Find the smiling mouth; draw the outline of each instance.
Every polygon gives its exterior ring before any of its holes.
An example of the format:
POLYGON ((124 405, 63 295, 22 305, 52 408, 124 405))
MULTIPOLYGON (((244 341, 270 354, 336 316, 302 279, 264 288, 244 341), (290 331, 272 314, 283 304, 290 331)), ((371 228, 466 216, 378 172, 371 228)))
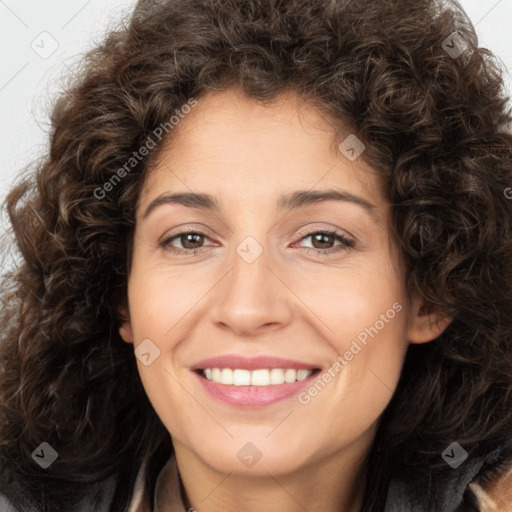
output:
POLYGON ((304 380, 321 370, 317 368, 311 369, 281 369, 277 368, 267 369, 255 369, 255 370, 223 368, 206 368, 204 369, 197 369, 196 372, 202 377, 217 384, 240 386, 256 386, 260 387, 295 383, 304 380))

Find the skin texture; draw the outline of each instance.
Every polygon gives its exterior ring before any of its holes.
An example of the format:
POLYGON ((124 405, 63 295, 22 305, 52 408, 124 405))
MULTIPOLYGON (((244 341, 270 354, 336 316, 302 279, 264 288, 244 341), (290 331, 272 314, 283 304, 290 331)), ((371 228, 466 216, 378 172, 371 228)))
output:
POLYGON ((358 159, 352 162, 338 151, 331 126, 317 110, 291 93, 266 106, 247 98, 234 88, 201 96, 195 109, 180 122, 154 168, 147 177, 137 205, 133 258, 128 285, 129 310, 123 311, 126 319, 119 331, 124 340, 137 346, 148 337, 162 352, 149 367, 138 361, 139 373, 151 403, 171 435, 188 505, 202 512, 225 510, 309 511, 360 510, 362 486, 356 484, 357 475, 365 472, 362 463, 371 446, 379 417, 390 400, 398 380, 408 344, 427 342, 438 336, 451 321, 427 310, 415 293, 408 297, 398 254, 390 239, 390 209, 376 175, 358 159), (306 406, 294 397, 263 408, 239 409, 210 398, 189 368, 202 359, 223 354, 269 355, 311 362, 311 366, 327 369, 348 350, 358 334, 374 324, 397 302, 403 307, 306 406), (329 201, 281 212, 276 207, 279 195, 297 190, 345 190, 372 202, 377 219, 355 203, 329 201), (222 208, 219 214, 178 205, 160 205, 145 220, 142 214, 154 198, 169 192, 204 192, 216 196, 222 208), (334 238, 326 238, 327 248, 305 235, 332 228, 354 241, 355 245, 327 255, 313 254, 343 245, 334 238), (262 254, 250 265, 235 250, 250 235, 264 248, 262 254), (240 462, 236 453, 249 441, 263 454, 251 469, 240 462), (164 248, 158 243, 182 231, 205 230, 207 237, 200 241, 177 237, 164 248), (185 255, 173 254, 170 248, 203 247, 201 253, 185 255))

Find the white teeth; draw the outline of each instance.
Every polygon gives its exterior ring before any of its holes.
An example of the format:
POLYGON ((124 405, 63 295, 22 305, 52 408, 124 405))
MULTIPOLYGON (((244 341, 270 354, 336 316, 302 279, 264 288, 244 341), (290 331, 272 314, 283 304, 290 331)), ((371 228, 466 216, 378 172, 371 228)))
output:
POLYGON ((231 385, 233 384, 233 370, 224 368, 226 369, 222 369, 222 371, 220 381, 222 384, 231 385))
POLYGON ((251 372, 251 385, 256 386, 266 386, 270 384, 270 371, 266 369, 259 369, 251 372))
POLYGON ((284 373, 283 370, 279 369, 271 369, 269 373, 270 377, 270 384, 283 384, 285 381, 284 373))
POLYGON ((309 376, 311 372, 307 370, 301 369, 297 371, 297 381, 300 381, 305 379, 309 376))
POLYGON ((293 369, 287 369, 284 373, 284 378, 286 383, 292 383, 296 381, 297 372, 293 369))
POLYGON ((259 369, 251 371, 244 369, 230 369, 209 368, 203 370, 203 376, 216 383, 240 386, 261 386, 276 385, 286 383, 292 383, 297 381, 301 381, 309 377, 313 372, 313 370, 301 369, 297 370, 293 369, 259 369))
POLYGON ((251 373, 249 370, 239 369, 235 369, 233 373, 233 384, 238 386, 245 385, 250 385, 251 383, 251 373))

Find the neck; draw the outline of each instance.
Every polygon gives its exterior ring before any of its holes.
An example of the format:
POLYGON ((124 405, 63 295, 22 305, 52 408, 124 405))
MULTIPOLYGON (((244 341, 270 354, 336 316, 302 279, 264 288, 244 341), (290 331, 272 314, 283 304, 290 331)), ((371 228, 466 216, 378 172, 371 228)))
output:
POLYGON ((363 462, 370 448, 374 431, 368 432, 364 442, 358 441, 338 452, 296 469, 292 472, 282 473, 272 470, 249 476, 232 471, 228 472, 220 472, 208 465, 184 445, 174 440, 175 453, 181 479, 181 491, 185 510, 194 510, 198 512, 259 512, 263 509, 267 512, 281 512, 285 510, 289 512, 338 512, 342 510, 346 512, 361 512, 366 472, 363 462))

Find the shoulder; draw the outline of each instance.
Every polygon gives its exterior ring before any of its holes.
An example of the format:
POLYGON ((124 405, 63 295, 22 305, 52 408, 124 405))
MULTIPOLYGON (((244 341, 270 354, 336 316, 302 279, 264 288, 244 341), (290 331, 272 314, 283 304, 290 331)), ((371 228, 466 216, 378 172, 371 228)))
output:
POLYGON ((408 512, 412 510, 419 512, 429 512, 434 509, 438 512, 497 512, 512 511, 512 447, 510 441, 481 457, 469 457, 462 465, 450 472, 433 472, 423 477, 405 477, 401 479, 392 479, 388 491, 385 512, 408 512))
POLYGON ((20 482, 12 468, 3 460, 0 466, 0 512, 36 512, 36 507, 30 504, 29 499, 24 491, 24 487, 20 482))
POLYGON ((0 491, 0 510, 3 512, 22 512, 22 510, 14 505, 12 501, 4 494, 0 491))
MULTIPOLYGON (((63 503, 57 509, 69 512, 110 512, 114 493, 118 482, 116 477, 113 476, 80 489, 75 488, 69 489, 66 493, 66 499, 76 491, 76 495, 80 497, 71 508, 63 503)), ((0 477, 0 512, 43 512, 43 507, 40 503, 28 498, 23 486, 11 475, 7 478, 7 473, 3 473, 0 477)))
POLYGON ((470 483, 469 488, 479 506, 480 512, 499 512, 503 510, 512 510, 512 458, 497 464, 487 472, 470 483))
POLYGON ((463 498, 459 506, 455 511, 466 512, 466 511, 489 512, 497 512, 512 511, 512 436, 499 447, 480 459, 474 467, 479 471, 468 471, 472 478, 464 487, 463 498))

